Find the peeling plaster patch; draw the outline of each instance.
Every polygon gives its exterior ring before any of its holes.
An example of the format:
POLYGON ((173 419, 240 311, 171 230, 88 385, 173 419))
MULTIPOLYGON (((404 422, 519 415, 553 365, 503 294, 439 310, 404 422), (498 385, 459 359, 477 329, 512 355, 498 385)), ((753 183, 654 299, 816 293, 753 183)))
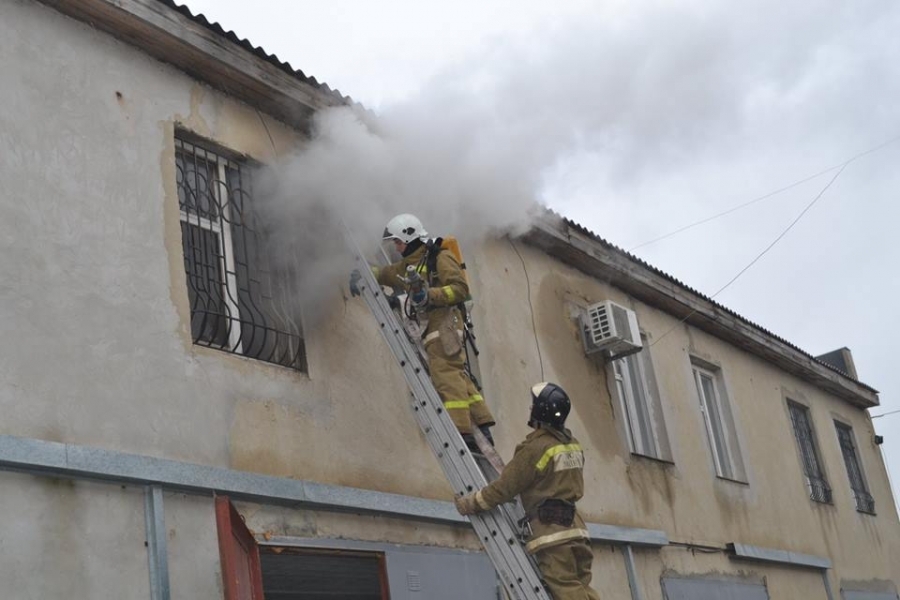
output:
POLYGON ((267 540, 278 537, 341 539, 410 545, 436 546, 481 551, 481 547, 472 530, 467 527, 430 524, 379 516, 309 510, 242 503, 237 503, 238 510, 245 518, 248 526, 258 539, 267 540))
MULTIPOLYGON (((176 120, 184 126, 201 136, 212 139, 214 128, 210 127, 207 121, 202 114, 204 106, 204 102, 207 91, 206 87, 199 83, 194 83, 191 89, 189 98, 190 112, 186 118, 181 115, 176 115, 176 120)), ((213 102, 218 96, 212 95, 213 102)))
POLYGON ((320 537, 355 539, 362 539, 366 541, 436 546, 474 550, 483 550, 472 529, 468 527, 443 526, 391 519, 372 515, 346 515, 334 513, 322 513, 319 517, 319 533, 320 537))
POLYGON ((179 208, 176 179, 174 137, 175 122, 171 121, 161 121, 159 125, 162 140, 160 156, 160 168, 163 191, 163 216, 164 246, 168 260, 170 279, 169 296, 177 316, 175 332, 180 340, 186 353, 190 353, 193 346, 190 324, 190 306, 187 292, 179 208))
POLYGON ((230 148, 239 148, 242 153, 268 165, 275 165, 281 159, 291 154, 304 140, 302 134, 270 116, 245 104, 234 102, 226 102, 222 104, 217 133, 220 143, 230 148))
POLYGON ((277 507, 263 506, 245 503, 236 503, 238 510, 245 518, 247 524, 253 534, 268 539, 277 536, 304 537, 318 537, 317 515, 316 511, 291 509, 286 507, 277 507))

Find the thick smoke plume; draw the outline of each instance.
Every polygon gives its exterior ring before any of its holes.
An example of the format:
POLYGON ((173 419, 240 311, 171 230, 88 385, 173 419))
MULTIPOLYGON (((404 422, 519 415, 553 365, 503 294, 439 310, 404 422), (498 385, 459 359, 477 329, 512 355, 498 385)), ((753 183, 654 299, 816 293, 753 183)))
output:
MULTIPOLYGON (((477 49, 469 60, 443 69, 415 95, 379 108, 376 114, 344 107, 317 114, 311 140, 270 173, 266 206, 278 255, 301 259, 305 308, 308 318, 326 308, 350 268, 339 223, 344 221, 372 251, 388 218, 402 211, 417 214, 433 235, 454 234, 471 250, 487 235, 523 231, 538 206, 545 201, 585 224, 603 213, 602 234, 636 233, 649 214, 662 232, 684 221, 682 215, 724 186, 765 176, 780 183, 799 173, 804 175, 885 137, 884 128, 899 124, 896 97, 900 9, 882 0, 862 0, 821 6, 767 1, 747 5, 699 1, 688 5, 657 2, 611 3, 603 10, 552 24, 525 37, 494 40, 477 49), (779 169, 789 160, 793 171, 783 176, 779 169), (797 157, 799 139, 808 150, 797 157)), ((638 242, 658 232, 640 230, 638 242)))

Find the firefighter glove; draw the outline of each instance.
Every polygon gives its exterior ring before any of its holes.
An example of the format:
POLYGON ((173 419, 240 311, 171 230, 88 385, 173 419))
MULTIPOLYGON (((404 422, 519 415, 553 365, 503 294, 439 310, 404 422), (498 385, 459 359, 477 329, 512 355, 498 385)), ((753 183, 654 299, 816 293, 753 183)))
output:
POLYGON ((349 286, 350 292, 353 297, 359 296, 361 293, 359 286, 359 281, 362 279, 361 274, 358 269, 354 269, 350 275, 349 286))
POLYGON ((423 309, 428 305, 428 285, 423 282, 421 286, 411 292, 411 301, 416 308, 423 309))
POLYGON ((460 497, 455 497, 455 504, 458 511, 461 515, 470 515, 479 511, 480 509, 477 502, 475 493, 471 493, 460 497))

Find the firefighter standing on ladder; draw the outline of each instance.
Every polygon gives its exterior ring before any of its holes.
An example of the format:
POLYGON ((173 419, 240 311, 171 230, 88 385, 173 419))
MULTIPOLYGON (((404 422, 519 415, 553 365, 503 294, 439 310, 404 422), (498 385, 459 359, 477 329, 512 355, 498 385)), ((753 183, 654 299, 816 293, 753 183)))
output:
POLYGON ((539 383, 532 388, 532 408, 528 425, 534 429, 516 449, 514 455, 497 480, 475 492, 455 499, 457 508, 462 516, 489 510, 520 495, 532 531, 525 550, 534 555, 549 590, 554 600, 599 600, 599 595, 590 586, 593 556, 584 522, 575 509, 575 503, 584 493, 583 472, 584 456, 580 445, 564 425, 572 404, 563 388, 551 383, 539 383))
MULTIPOLYGON (((469 297, 469 290, 462 266, 452 252, 428 241, 428 235, 419 219, 410 214, 400 214, 389 221, 383 233, 383 241, 391 241, 402 257, 400 261, 381 268, 376 267, 372 269, 379 284, 408 290, 410 300, 418 314, 425 316, 426 324, 423 340, 428 359, 430 376, 448 414, 470 449, 477 452, 477 446, 472 435, 473 421, 492 445, 493 440, 489 429, 495 421, 481 394, 467 372, 464 342, 464 318, 459 306, 469 297), (409 286, 412 278, 420 280, 417 286, 409 286)), ((351 294, 355 291, 360 276, 355 272, 350 281, 351 294)))

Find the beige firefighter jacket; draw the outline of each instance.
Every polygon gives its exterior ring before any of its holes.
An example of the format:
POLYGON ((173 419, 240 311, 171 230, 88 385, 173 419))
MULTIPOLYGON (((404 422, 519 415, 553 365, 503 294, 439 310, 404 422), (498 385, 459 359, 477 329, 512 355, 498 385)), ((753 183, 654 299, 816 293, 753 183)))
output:
POLYGON ((379 284, 396 288, 408 289, 403 280, 406 276, 407 266, 411 265, 419 268, 420 276, 429 283, 425 338, 434 333, 436 337, 442 323, 446 323, 461 331, 463 323, 457 306, 469 297, 469 289, 461 266, 452 252, 445 250, 439 251, 436 263, 436 273, 429 273, 424 259, 427 248, 425 244, 400 261, 387 266, 372 269, 379 284))
POLYGON ((551 428, 542 427, 529 434, 523 442, 518 445, 511 461, 507 464, 499 478, 475 494, 475 500, 481 510, 489 510, 500 504, 511 501, 517 495, 521 496, 522 503, 530 522, 533 534, 526 546, 526 550, 531 553, 579 538, 589 539, 589 534, 580 515, 576 512, 572 527, 543 523, 537 517, 538 506, 546 499, 558 499, 576 503, 584 493, 583 474, 584 456, 580 445, 567 429, 562 431, 551 428))

